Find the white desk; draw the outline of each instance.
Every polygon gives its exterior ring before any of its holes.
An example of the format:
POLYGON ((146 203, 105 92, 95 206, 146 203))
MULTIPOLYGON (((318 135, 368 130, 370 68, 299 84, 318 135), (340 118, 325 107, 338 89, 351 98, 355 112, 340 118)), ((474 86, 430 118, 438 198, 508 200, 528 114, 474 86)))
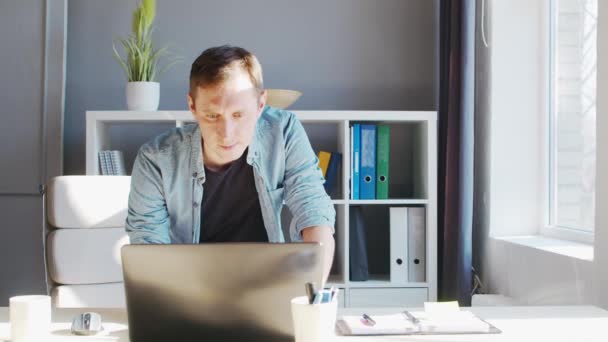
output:
MULTIPOLYGON (((548 306, 546 307, 475 307, 470 310, 502 330, 503 334, 491 335, 462 335, 404 336, 389 336, 357 337, 337 336, 335 342, 396 341, 425 341, 442 342, 465 341, 501 341, 525 342, 532 341, 553 342, 557 341, 580 342, 608 342, 608 311, 589 306, 548 306)), ((49 341, 116 341, 125 342, 129 341, 126 314, 124 310, 106 309, 87 310, 99 312, 102 316, 106 334, 92 337, 71 336, 69 330, 72 316, 86 310, 74 309, 55 309, 53 313, 52 337, 49 341)), ((8 320, 8 308, 2 307, 0 311, 0 342, 8 341, 10 336, 8 320)), ((390 313, 399 312, 396 308, 386 309, 379 308, 366 310, 356 309, 342 309, 339 314, 358 314, 365 312, 371 314, 390 313)))

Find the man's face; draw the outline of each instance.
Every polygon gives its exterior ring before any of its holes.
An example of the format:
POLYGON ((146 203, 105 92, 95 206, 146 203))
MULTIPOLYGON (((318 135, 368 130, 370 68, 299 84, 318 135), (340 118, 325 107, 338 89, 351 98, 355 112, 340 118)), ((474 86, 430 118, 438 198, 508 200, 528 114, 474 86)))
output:
POLYGON ((266 102, 266 91, 260 93, 253 85, 247 72, 239 67, 233 67, 229 77, 224 82, 217 85, 203 88, 198 87, 195 94, 188 94, 189 107, 201 130, 203 141, 203 153, 205 166, 213 170, 221 169, 240 157, 252 140, 257 120, 260 116, 266 102))

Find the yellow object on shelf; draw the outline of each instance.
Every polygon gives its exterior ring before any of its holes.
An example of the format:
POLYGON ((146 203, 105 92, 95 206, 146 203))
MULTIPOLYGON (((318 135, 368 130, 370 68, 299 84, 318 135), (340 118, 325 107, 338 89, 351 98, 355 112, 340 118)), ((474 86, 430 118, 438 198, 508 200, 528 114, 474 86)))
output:
POLYGON ((323 175, 323 177, 326 177, 328 165, 331 157, 331 152, 321 151, 318 154, 319 163, 319 167, 321 168, 323 175))

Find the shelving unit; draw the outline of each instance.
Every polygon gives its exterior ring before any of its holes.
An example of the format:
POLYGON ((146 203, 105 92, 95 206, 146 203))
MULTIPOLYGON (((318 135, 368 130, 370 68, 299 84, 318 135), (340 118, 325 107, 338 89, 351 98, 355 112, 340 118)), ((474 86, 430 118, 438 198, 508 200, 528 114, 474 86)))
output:
MULTIPOLYGON (((437 143, 437 114, 433 111, 293 111, 304 126, 315 152, 321 150, 342 153, 342 163, 338 197, 331 199, 336 209, 336 252, 331 276, 327 285, 339 287, 342 291, 342 304, 346 306, 420 306, 425 301, 435 301, 437 297, 437 197, 437 143), (389 180, 389 200, 350 200, 350 127, 352 123, 366 123, 389 124, 391 128, 389 180), (426 281, 409 283, 397 285, 390 281, 390 244, 387 224, 388 209, 392 206, 411 207, 425 207, 426 219, 426 281), (349 216, 351 208, 359 205, 368 215, 366 222, 367 235, 378 238, 368 242, 368 253, 370 261, 370 281, 359 282, 349 281, 349 216)), ((178 127, 193 121, 191 113, 187 111, 132 112, 128 111, 88 111, 86 115, 86 173, 92 175, 99 174, 97 152, 106 149, 120 149, 120 146, 113 146, 107 130, 109 126, 124 123, 173 123, 178 127)), ((288 227, 290 213, 285 209, 283 215, 283 227, 288 227)))

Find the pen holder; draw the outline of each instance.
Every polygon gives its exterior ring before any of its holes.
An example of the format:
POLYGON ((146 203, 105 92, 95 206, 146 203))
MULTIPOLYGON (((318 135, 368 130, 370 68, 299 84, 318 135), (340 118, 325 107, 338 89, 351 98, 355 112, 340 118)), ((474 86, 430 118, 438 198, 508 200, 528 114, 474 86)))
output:
POLYGON ((291 305, 292 315, 296 342, 322 342, 329 341, 335 337, 335 327, 337 312, 337 299, 332 300, 331 302, 315 304, 309 304, 308 296, 302 296, 291 299, 291 305))
POLYGON ((11 330, 11 342, 31 342, 46 341, 50 335, 51 317, 51 300, 49 296, 43 295, 31 295, 29 296, 17 296, 9 298, 9 310, 11 330))

